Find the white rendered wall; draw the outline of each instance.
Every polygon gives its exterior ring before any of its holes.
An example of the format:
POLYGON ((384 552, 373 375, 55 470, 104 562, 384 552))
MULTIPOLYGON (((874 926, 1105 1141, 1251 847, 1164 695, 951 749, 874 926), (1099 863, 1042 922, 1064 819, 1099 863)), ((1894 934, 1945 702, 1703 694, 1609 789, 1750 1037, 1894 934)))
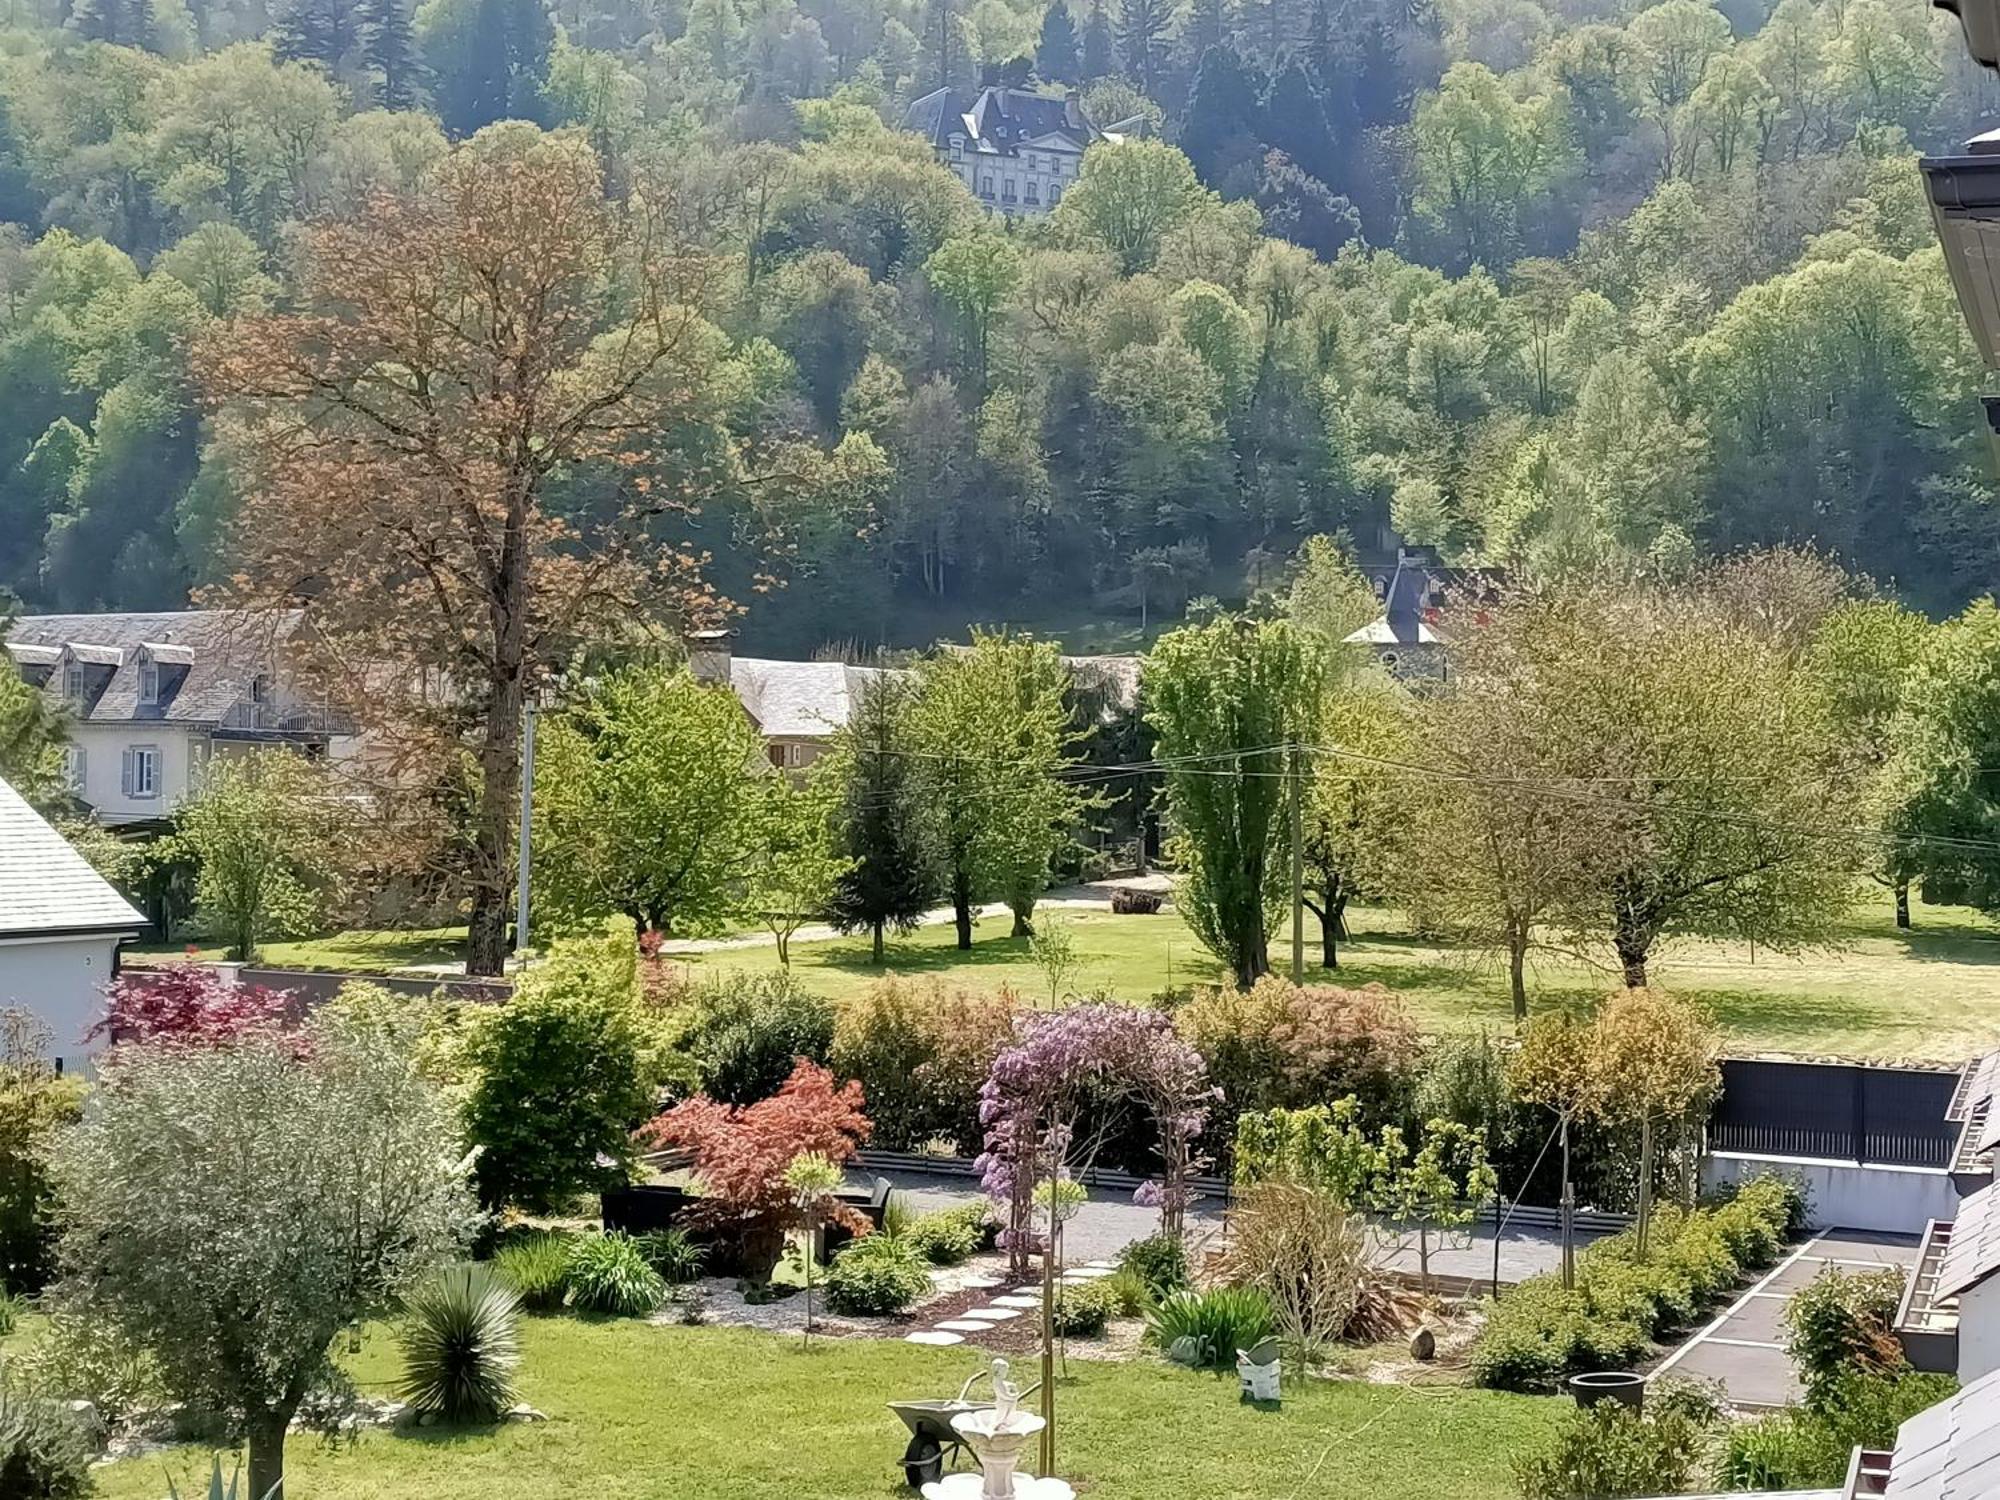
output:
POLYGON ((1713 1152, 1703 1163, 1703 1185, 1712 1186, 1775 1172, 1803 1181, 1810 1191, 1811 1227, 1816 1230, 1839 1228, 1921 1235, 1932 1218, 1949 1222, 1957 1216, 1959 1198, 1948 1173, 1942 1169, 1865 1165, 1816 1159, 1713 1152))
POLYGON ((2000 1276, 1991 1277, 1959 1298, 1958 1375, 1961 1385, 1967 1385, 2000 1368, 2000 1276))
POLYGON ((104 1046, 101 1039, 86 1046, 81 1038, 103 1013, 103 988, 113 978, 113 957, 122 934, 97 934, 80 937, 0 940, 0 1006, 26 1008, 51 1031, 50 1052, 68 1072, 84 1071, 85 1060, 104 1046))

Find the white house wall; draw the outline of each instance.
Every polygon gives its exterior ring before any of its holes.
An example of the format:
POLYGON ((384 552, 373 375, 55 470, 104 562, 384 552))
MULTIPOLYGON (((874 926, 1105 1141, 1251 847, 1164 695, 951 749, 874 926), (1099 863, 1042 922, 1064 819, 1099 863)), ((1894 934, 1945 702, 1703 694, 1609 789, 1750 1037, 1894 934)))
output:
POLYGON ((208 730, 162 722, 72 722, 68 727, 69 741, 84 752, 84 784, 81 795, 104 822, 115 823, 160 818, 170 814, 191 788, 191 773, 210 745, 208 730), (128 747, 155 746, 160 756, 156 796, 142 798, 127 796, 123 784, 124 752, 128 747))
POLYGON ((35 1014, 52 1033, 50 1050, 66 1072, 84 1071, 88 1057, 101 1049, 101 1041, 86 1046, 81 1038, 103 1012, 103 987, 111 981, 120 934, 95 934, 86 936, 0 940, 0 1006, 24 1008, 35 1014))
POLYGON ((1958 1350, 1958 1376, 1962 1386, 2000 1369, 2000 1276, 1993 1276, 1961 1295, 1959 1301, 1958 1350))

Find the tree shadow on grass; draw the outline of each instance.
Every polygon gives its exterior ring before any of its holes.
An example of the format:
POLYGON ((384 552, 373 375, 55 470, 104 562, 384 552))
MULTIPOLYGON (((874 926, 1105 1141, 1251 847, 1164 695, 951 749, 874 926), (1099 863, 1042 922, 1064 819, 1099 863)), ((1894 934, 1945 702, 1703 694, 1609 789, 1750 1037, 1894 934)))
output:
POLYGON ((956 969, 1025 964, 1029 957, 1029 939, 1009 937, 991 937, 976 940, 970 949, 961 949, 952 944, 923 944, 892 941, 886 943, 883 962, 878 965, 872 959, 872 944, 867 940, 839 940, 813 945, 814 965, 859 974, 937 974, 956 969))

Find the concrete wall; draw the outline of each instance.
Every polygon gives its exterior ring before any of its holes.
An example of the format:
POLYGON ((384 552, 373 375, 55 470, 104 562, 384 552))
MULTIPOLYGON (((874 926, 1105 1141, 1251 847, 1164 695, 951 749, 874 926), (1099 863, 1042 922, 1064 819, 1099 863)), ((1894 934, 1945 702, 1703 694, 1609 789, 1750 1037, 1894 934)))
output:
POLYGON ((1703 1186, 1713 1186, 1774 1172, 1803 1181, 1809 1189, 1813 1230, 1840 1228, 1921 1235, 1931 1219, 1954 1220, 1958 1210, 1958 1196, 1947 1172, 1941 1169, 1864 1165, 1847 1162, 1720 1152, 1711 1154, 1703 1164, 1703 1186))
POLYGON ((1959 1298, 1958 1359, 1957 1375, 1962 1386, 2000 1369, 2000 1277, 1991 1277, 1959 1298))
POLYGON ((80 937, 0 940, 0 1006, 22 1007, 34 1013, 51 1032, 50 1051, 66 1072, 84 1071, 87 1058, 103 1047, 101 1040, 86 1046, 81 1038, 104 1011, 103 987, 113 978, 113 958, 121 936, 113 933, 80 937))

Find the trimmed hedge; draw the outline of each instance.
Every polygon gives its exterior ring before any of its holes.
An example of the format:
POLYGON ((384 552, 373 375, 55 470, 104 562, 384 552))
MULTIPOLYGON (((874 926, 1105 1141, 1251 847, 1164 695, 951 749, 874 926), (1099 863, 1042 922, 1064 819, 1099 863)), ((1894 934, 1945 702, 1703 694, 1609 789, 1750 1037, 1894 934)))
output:
POLYGON ((1628 1230, 1591 1246, 1578 1257, 1575 1288, 1566 1291, 1555 1276, 1532 1277, 1495 1302, 1470 1358, 1475 1379, 1481 1385, 1517 1391, 1551 1391, 1571 1374, 1616 1367, 1635 1361, 1655 1337, 1691 1325, 1698 1315, 1741 1281, 1743 1275, 1772 1265, 1789 1230, 1803 1218, 1803 1196, 1795 1184, 1769 1177, 1752 1180, 1728 1204, 1688 1212, 1669 1207, 1655 1212, 1648 1257, 1639 1259, 1635 1232, 1628 1230))

